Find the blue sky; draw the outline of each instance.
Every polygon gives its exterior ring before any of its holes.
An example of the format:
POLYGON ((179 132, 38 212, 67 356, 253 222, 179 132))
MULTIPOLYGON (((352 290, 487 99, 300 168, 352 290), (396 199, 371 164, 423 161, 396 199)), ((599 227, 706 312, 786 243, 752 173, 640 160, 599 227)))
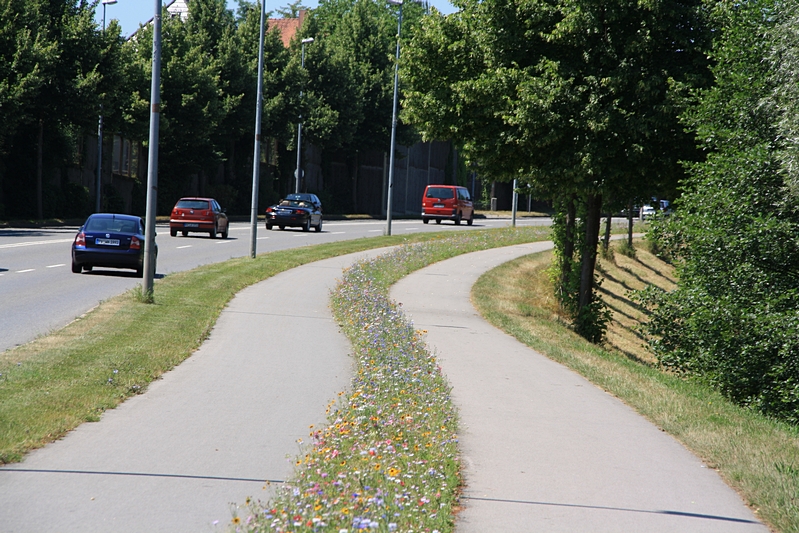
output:
MULTIPOLYGON (((139 25, 153 18, 156 3, 152 0, 118 0, 118 3, 106 6, 106 21, 116 19, 121 23, 123 36, 128 36, 138 29, 139 25)), ((431 0, 430 4, 445 14, 452 13, 455 9, 448 0, 431 0)), ((289 4, 291 0, 267 0, 267 11, 274 11, 289 4)), ((303 4, 310 8, 317 7, 317 0, 304 0, 303 4)), ((101 23, 103 14, 103 7, 99 4, 96 13, 99 22, 101 23)), ((239 4, 234 0, 227 0, 229 8, 235 10, 239 4)))

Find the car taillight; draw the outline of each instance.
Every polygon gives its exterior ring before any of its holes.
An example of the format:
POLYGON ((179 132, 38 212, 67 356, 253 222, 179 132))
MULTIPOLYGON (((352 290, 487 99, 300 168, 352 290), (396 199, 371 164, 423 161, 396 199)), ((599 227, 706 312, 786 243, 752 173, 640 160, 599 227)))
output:
POLYGON ((268 207, 266 210, 267 213, 271 213, 275 211, 273 209, 272 207, 268 207))
POLYGON ((131 237, 130 247, 128 248, 137 250, 141 249, 141 241, 135 236, 131 237))
POLYGON ((86 244, 85 238, 85 234, 82 232, 76 236, 74 244, 77 246, 85 246, 86 244))
POLYGON ((305 214, 305 211, 300 209, 296 209, 294 212, 294 214, 301 215, 305 214))

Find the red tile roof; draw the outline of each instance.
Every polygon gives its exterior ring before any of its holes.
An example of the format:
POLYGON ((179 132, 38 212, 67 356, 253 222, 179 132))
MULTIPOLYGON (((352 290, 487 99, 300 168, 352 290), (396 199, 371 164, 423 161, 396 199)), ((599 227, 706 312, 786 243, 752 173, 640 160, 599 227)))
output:
POLYGON ((272 18, 268 19, 268 31, 272 31, 276 27, 281 34, 281 38, 284 46, 288 47, 292 39, 302 25, 306 14, 306 10, 299 10, 299 18, 279 18, 281 19, 272 18))

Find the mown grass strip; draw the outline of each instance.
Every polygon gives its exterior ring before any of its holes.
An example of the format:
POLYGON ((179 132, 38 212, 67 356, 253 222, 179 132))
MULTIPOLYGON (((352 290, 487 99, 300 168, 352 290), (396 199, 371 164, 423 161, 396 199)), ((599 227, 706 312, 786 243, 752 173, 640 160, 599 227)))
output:
MULTIPOLYGON (((578 372, 597 385, 616 396, 680 441, 720 474, 773 530, 784 533, 799 532, 799 434, 797 428, 765 418, 757 413, 735 406, 706 385, 663 372, 646 362, 652 358, 646 352, 642 341, 636 346, 629 342, 623 351, 605 348, 587 343, 569 329, 545 297, 553 292, 546 271, 551 262, 551 253, 542 253, 509 262, 483 275, 473 288, 472 297, 478 309, 487 320, 537 351, 578 372)), ((607 283, 602 287, 615 291, 610 297, 617 301, 630 299, 625 287, 636 285, 636 271, 604 260, 602 270, 618 283, 607 283)), ((669 269, 641 251, 638 256, 648 263, 643 267, 655 272, 665 272, 669 269)))

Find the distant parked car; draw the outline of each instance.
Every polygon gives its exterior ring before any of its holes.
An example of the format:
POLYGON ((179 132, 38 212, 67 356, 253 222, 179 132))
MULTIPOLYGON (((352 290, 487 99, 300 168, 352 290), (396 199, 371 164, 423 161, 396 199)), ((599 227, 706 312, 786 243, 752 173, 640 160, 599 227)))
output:
MULTIPOLYGON (((74 239, 72 247, 72 272, 92 271, 94 267, 133 269, 140 278, 143 274, 144 248, 144 223, 141 217, 121 214, 110 214, 102 213, 89 216, 74 239)), ((157 256, 157 246, 155 252, 157 256)))
POLYGON ((448 185, 428 185, 425 189, 422 200, 422 220, 426 225, 432 218, 438 225, 443 220, 453 220, 456 225, 460 224, 461 220, 466 220, 468 225, 472 225, 474 217, 474 208, 468 191, 465 187, 448 185))
POLYGON ((212 198, 196 197, 184 197, 178 201, 171 212, 170 221, 170 236, 176 237, 179 230, 185 238, 191 232, 199 232, 208 233, 213 240, 220 233, 223 239, 228 239, 229 223, 227 215, 216 200, 212 198))
POLYGON ((300 227, 307 232, 313 226, 316 232, 322 232, 323 217, 321 201, 315 194, 305 193, 288 194, 284 199, 266 209, 266 229, 270 230, 277 225, 282 231, 286 227, 300 227))

